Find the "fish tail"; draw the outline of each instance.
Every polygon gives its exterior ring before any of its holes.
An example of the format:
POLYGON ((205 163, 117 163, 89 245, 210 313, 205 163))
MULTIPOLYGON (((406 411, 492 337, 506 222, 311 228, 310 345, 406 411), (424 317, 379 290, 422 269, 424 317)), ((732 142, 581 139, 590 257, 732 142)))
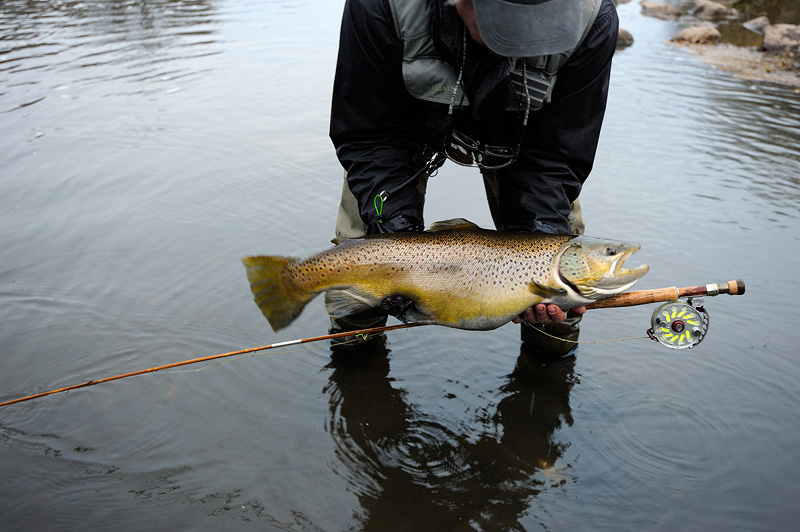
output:
POLYGON ((275 332, 289 325, 301 312, 306 305, 317 293, 305 291, 294 285, 287 287, 281 276, 281 272, 289 264, 298 260, 291 257, 269 256, 253 256, 242 259, 253 296, 257 305, 275 332))

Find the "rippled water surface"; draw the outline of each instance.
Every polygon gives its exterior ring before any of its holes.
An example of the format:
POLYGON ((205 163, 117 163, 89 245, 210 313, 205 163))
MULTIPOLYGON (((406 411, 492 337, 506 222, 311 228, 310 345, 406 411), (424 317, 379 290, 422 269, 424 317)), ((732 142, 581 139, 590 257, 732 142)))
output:
MULTIPOLYGON (((676 29, 671 23, 641 17, 637 3, 620 6, 621 25, 634 35, 635 45, 616 54, 608 111, 595 168, 582 196, 589 234, 639 241, 650 271, 638 287, 686 286, 744 278, 747 295, 709 298, 710 334, 693 350, 672 351, 646 339, 582 345, 576 359, 544 365, 521 356, 516 325, 482 333, 427 327, 389 333, 387 342, 364 360, 333 360, 324 343, 278 350, 122 380, 0 408, 0 518, 4 530, 220 530, 794 530, 800 520, 800 459, 796 264, 800 255, 800 96, 796 89, 738 80, 665 43, 676 29)), ((330 245, 342 174, 326 132, 341 7, 339 2, 187 0, 93 2, 4 0, 0 13, 0 402, 38 392, 185 359, 326 333, 323 301, 315 300, 295 324, 275 335, 253 304, 239 259, 253 252, 305 256, 330 245)), ((429 184, 427 221, 462 216, 489 227, 491 223, 477 173, 448 165, 429 184)), ((583 323, 583 339, 592 342, 645 335, 652 307, 592 311, 583 323)))

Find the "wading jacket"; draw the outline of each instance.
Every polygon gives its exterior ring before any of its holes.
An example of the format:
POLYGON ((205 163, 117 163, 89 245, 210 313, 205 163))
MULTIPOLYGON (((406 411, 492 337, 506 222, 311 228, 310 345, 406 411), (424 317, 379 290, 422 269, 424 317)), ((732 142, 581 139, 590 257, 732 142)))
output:
MULTIPOLYGON (((557 62, 543 102, 533 102, 527 126, 522 127, 526 99, 520 97, 519 82, 514 83, 514 71, 519 78, 521 60, 496 57, 470 38, 453 7, 444 0, 346 0, 333 92, 330 132, 337 156, 347 173, 348 186, 358 201, 361 217, 371 233, 378 232, 375 196, 400 185, 420 170, 433 152, 441 150, 447 130, 455 129, 484 143, 513 147, 522 143, 515 163, 496 171, 501 215, 500 229, 568 233, 570 208, 592 168, 607 98, 611 61, 616 45, 618 22, 613 0, 602 0, 596 17, 579 47, 557 62), (421 11, 430 21, 425 50, 434 59, 431 70, 450 64, 450 73, 442 79, 451 80, 462 74, 463 95, 452 81, 431 82, 420 60, 410 69, 408 51, 392 9, 408 1, 425 3, 429 8, 421 11)), ((404 217, 414 225, 423 223, 422 198, 411 184, 394 191, 382 206, 382 220, 404 217)), ((529 66, 544 58, 528 58, 529 66)))

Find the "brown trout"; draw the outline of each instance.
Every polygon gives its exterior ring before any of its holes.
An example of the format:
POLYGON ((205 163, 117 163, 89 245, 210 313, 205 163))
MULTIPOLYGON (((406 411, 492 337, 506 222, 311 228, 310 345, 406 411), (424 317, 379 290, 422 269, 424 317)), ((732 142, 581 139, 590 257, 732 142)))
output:
POLYGON ((256 303, 275 331, 286 327, 297 317, 308 302, 321 292, 327 292, 327 311, 334 318, 380 306, 388 298, 400 296, 414 302, 403 317, 406 321, 443 325, 462 329, 489 330, 503 325, 536 303, 552 303, 567 309, 624 292, 648 271, 646 264, 634 269, 623 269, 623 262, 639 249, 640 245, 579 236, 485 230, 463 219, 435 223, 426 232, 383 234, 339 241, 336 246, 306 259, 275 256, 255 256, 242 259, 256 303))

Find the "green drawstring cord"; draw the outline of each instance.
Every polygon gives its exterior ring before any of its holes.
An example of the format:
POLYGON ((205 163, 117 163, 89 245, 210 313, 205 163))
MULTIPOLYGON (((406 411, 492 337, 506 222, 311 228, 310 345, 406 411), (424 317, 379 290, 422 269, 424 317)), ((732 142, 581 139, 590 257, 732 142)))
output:
POLYGON ((404 181, 390 190, 383 190, 373 198, 373 204, 376 214, 376 219, 378 223, 382 223, 382 214, 384 203, 390 195, 410 184, 419 178, 423 173, 428 172, 429 177, 435 175, 435 171, 445 162, 446 156, 441 152, 435 152, 422 168, 408 179, 404 181))
POLYGON ((383 195, 385 191, 380 194, 376 195, 373 202, 376 213, 376 219, 379 224, 383 223, 382 217, 383 203, 385 199, 383 195))

